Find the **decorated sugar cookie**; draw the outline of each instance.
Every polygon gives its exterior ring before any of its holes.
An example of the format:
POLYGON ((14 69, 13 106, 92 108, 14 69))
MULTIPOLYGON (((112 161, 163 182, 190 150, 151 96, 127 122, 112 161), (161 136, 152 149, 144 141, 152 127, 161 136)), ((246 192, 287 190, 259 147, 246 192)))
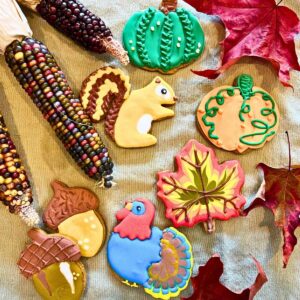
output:
POLYGON ((162 200, 166 208, 166 217, 172 221, 175 227, 185 226, 192 227, 200 222, 203 223, 207 232, 212 233, 215 229, 215 220, 228 220, 233 217, 239 217, 246 202, 245 198, 242 194, 242 189, 244 184, 245 178, 244 172, 238 160, 226 161, 220 164, 213 150, 200 143, 195 140, 190 140, 176 156, 175 161, 176 167, 176 171, 164 171, 158 173, 157 190, 157 197, 162 200))
POLYGON ((28 278, 32 278, 35 287, 40 296, 46 300, 79 300, 85 288, 86 282, 86 274, 83 266, 79 261, 81 255, 80 250, 74 241, 61 235, 52 234, 48 235, 40 229, 31 229, 28 234, 32 241, 21 254, 18 264, 21 274, 28 278))
POLYGON ((154 78, 152 82, 142 89, 131 91, 131 87, 128 76, 123 73, 122 70, 110 67, 104 67, 91 74, 83 83, 80 95, 83 106, 92 120, 95 122, 105 119, 105 132, 115 141, 118 146, 126 148, 132 148, 147 147, 156 144, 157 140, 154 136, 149 133, 153 121, 159 120, 174 116, 174 111, 163 106, 165 105, 174 105, 176 98, 173 89, 164 81, 159 77, 154 78))
POLYGON ((99 251, 106 239, 106 228, 103 219, 97 211, 99 206, 99 202, 97 196, 87 189, 75 187, 76 188, 71 188, 64 184, 58 181, 53 181, 52 186, 55 194, 45 210, 43 217, 44 222, 51 230, 58 230, 59 233, 64 235, 70 237, 78 243, 82 256, 87 257, 92 257, 99 251))
POLYGON ((222 86, 213 90, 206 95, 202 100, 197 111, 197 119, 199 127, 208 140, 218 147, 228 151, 234 151, 242 153, 249 149, 255 149, 263 147, 265 143, 273 138, 278 129, 280 115, 277 104, 272 97, 266 91, 259 87, 253 86, 253 79, 248 75, 242 75, 238 77, 234 86, 222 86))
POLYGON ((153 71, 170 74, 175 72, 179 69, 191 63, 195 60, 200 57, 203 51, 205 42, 203 31, 196 16, 184 8, 177 8, 177 0, 163 0, 159 9, 151 7, 143 11, 135 13, 128 21, 125 26, 123 33, 123 41, 124 47, 127 51, 131 62, 135 65, 142 68, 153 71))
POLYGON ((174 228, 170 227, 163 230, 152 226, 155 213, 155 206, 148 200, 139 198, 132 202, 126 202, 125 208, 121 209, 116 215, 118 223, 114 228, 109 240, 107 248, 108 261, 112 269, 123 279, 123 283, 133 287, 143 286, 146 292, 155 298, 166 299, 178 296, 187 286, 192 272, 193 264, 193 257, 191 245, 185 236, 174 228))

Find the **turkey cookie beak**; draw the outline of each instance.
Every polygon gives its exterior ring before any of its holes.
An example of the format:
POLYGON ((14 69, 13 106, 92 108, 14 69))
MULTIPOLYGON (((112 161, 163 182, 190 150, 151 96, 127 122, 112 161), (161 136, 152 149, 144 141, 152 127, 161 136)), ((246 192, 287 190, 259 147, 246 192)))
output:
POLYGON ((174 102, 178 101, 178 97, 174 96, 173 98, 174 102))
POLYGON ((126 218, 129 214, 131 211, 132 207, 132 203, 131 202, 127 202, 129 203, 126 203, 125 208, 124 208, 117 212, 116 217, 117 221, 119 222, 126 218))

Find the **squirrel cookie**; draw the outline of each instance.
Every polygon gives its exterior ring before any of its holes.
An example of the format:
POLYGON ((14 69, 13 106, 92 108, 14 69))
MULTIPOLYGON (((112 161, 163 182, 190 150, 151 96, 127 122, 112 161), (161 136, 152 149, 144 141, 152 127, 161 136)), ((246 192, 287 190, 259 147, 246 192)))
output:
POLYGON ((86 286, 86 274, 83 266, 79 261, 81 255, 79 247, 72 240, 60 235, 52 234, 48 235, 43 231, 39 229, 31 229, 28 234, 32 241, 21 254, 18 264, 21 274, 27 278, 32 278, 35 288, 41 297, 46 300, 79 300, 86 286))
POLYGON ((124 47, 128 53, 129 58, 132 63, 137 66, 152 71, 158 71, 165 74, 170 74, 174 73, 180 68, 184 67, 200 57, 204 49, 205 41, 204 34, 197 17, 187 10, 183 8, 177 8, 177 0, 163 0, 159 9, 152 7, 140 12, 135 13, 128 21, 125 26, 123 33, 123 41, 124 47))
POLYGON ((235 151, 239 153, 243 153, 248 149, 257 149, 263 147, 265 143, 273 138, 278 129, 280 116, 277 104, 269 94, 261 88, 253 86, 253 79, 248 75, 243 74, 237 78, 235 86, 224 86, 214 89, 205 96, 201 102, 197 111, 197 120, 199 127, 208 140, 218 147, 228 151, 235 151))
POLYGON ((120 69, 109 67, 104 67, 91 74, 83 83, 80 95, 83 106, 92 120, 97 123, 103 118, 105 121, 105 132, 115 141, 118 146, 125 148, 132 148, 147 147, 156 144, 157 140, 154 136, 149 133, 153 121, 159 120, 174 116, 174 111, 163 106, 164 105, 174 105, 176 98, 173 89, 164 81, 159 77, 154 78, 152 82, 142 89, 130 91, 131 87, 128 76, 123 73, 120 69))
POLYGON ((123 283, 132 287, 143 286, 146 292, 155 298, 168 299, 172 297, 176 297, 187 287, 193 268, 193 259, 192 248, 189 242, 185 236, 174 228, 170 227, 163 230, 152 226, 155 213, 155 207, 149 200, 139 198, 132 202, 126 202, 125 208, 121 209, 116 215, 118 223, 114 228, 107 245, 107 253, 108 261, 112 269, 123 279, 123 283))
POLYGON ((44 212, 43 216, 43 220, 46 226, 53 230, 58 230, 59 233, 69 237, 76 241, 80 247, 81 255, 85 257, 91 257, 97 254, 103 245, 106 238, 106 229, 104 221, 98 212, 99 202, 97 196, 87 189, 75 187, 76 188, 71 188, 64 184, 58 181, 53 181, 52 186, 54 191, 54 195, 44 212))

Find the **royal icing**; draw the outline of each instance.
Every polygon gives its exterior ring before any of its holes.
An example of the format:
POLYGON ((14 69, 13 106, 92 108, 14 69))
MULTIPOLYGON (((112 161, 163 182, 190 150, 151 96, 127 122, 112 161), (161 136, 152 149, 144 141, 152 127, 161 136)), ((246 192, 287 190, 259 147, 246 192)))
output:
POLYGON ((154 298, 167 299, 178 296, 181 291, 186 288, 191 275, 193 264, 193 259, 191 246, 186 237, 174 228, 168 228, 163 231, 156 227, 152 227, 155 211, 155 207, 149 200, 143 199, 136 199, 135 201, 126 203, 125 207, 118 212, 116 216, 118 223, 110 237, 107 248, 107 253, 108 261, 112 269, 123 279, 123 283, 136 288, 137 284, 141 285, 145 288, 145 292, 153 296, 154 298))
POLYGON ((79 246, 82 256, 87 257, 91 257, 97 254, 104 242, 106 237, 106 229, 105 224, 101 216, 95 211, 98 209, 99 203, 97 196, 87 189, 75 187, 76 188, 71 188, 61 182, 55 181, 52 184, 54 195, 44 212, 43 219, 45 224, 50 228, 54 230, 58 230, 58 232, 75 240, 79 246))
POLYGON ((86 276, 83 265, 78 262, 62 262, 53 264, 47 267, 32 277, 34 286, 38 293, 43 299, 48 300, 58 299, 65 300, 80 300, 86 285, 86 276))
POLYGON ((137 66, 151 70, 157 70, 165 73, 169 73, 173 72, 177 69, 190 63, 199 57, 203 51, 205 42, 204 38, 204 34, 197 18, 184 8, 176 8, 178 2, 174 1, 171 6, 170 2, 167 11, 164 5, 166 1, 162 1, 161 10, 151 7, 144 11, 135 13, 128 21, 125 26, 123 33, 123 44, 128 53, 131 62, 137 66))
POLYGON ((143 88, 138 90, 130 91, 129 77, 124 74, 120 69, 115 69, 110 67, 106 67, 98 70, 90 75, 89 77, 83 84, 81 92, 81 98, 83 105, 87 110, 92 119, 99 121, 102 116, 105 120, 105 131, 116 143, 119 147, 130 148, 147 147, 156 144, 157 140, 154 136, 149 133, 151 129, 152 121, 154 121, 174 116, 174 112, 170 109, 162 106, 165 105, 174 105, 176 98, 173 89, 164 81, 160 77, 156 77, 150 84, 143 88), (119 90, 116 93, 116 84, 119 90), (106 95, 103 91, 107 92, 106 95))
POLYGON ((280 115, 277 105, 273 98, 265 91, 261 88, 253 86, 253 81, 251 77, 247 75, 241 75, 237 80, 236 86, 224 86, 214 89, 205 96, 201 102, 197 111, 197 119, 199 126, 206 137, 216 146, 228 151, 235 151, 242 153, 248 149, 254 149, 262 147, 265 143, 273 138, 278 129, 280 115))

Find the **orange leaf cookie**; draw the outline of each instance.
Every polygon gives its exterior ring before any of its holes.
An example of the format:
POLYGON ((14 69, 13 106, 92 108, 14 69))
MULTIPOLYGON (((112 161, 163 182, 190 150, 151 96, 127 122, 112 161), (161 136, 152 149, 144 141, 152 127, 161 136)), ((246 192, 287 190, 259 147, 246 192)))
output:
POLYGON ((253 79, 248 75, 242 75, 237 78, 237 84, 234 86, 222 86, 213 90, 206 95, 202 100, 197 111, 197 119, 199 127, 206 138, 216 146, 228 151, 234 151, 242 153, 249 149, 255 149, 263 147, 265 143, 273 138, 278 129, 280 116, 277 104, 269 94, 261 88, 253 86, 253 79))
POLYGON ((53 197, 45 210, 43 217, 44 222, 51 230, 58 230, 59 233, 70 237, 78 242, 82 256, 89 257, 95 256, 104 243, 106 236, 106 229, 104 221, 98 212, 99 202, 97 196, 87 189, 75 187, 76 188, 71 188, 64 184, 58 181, 55 181, 51 184, 54 191, 54 197, 53 197))

